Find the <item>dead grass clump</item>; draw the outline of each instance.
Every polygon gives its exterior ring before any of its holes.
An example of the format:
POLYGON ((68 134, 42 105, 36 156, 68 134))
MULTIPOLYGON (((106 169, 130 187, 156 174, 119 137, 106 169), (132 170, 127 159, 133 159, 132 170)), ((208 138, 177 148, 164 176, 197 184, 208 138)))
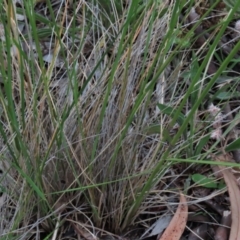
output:
MULTIPOLYGON (((3 4, 1 23, 6 22, 1 40, 0 49, 3 54, 0 60, 1 85, 0 98, 1 124, 0 128, 2 176, 0 181, 3 188, 0 205, 1 212, 10 214, 0 221, 0 232, 3 237, 14 239, 68 239, 79 236, 85 239, 103 239, 108 235, 114 238, 133 237, 135 229, 142 233, 159 217, 157 213, 173 212, 171 206, 176 207, 178 198, 176 191, 183 186, 185 169, 180 174, 176 168, 171 168, 173 161, 167 159, 188 158, 199 159, 206 154, 211 133, 210 127, 215 123, 206 124, 201 116, 206 104, 210 98, 202 95, 205 88, 211 88, 206 74, 202 77, 197 56, 193 53, 194 29, 184 27, 186 7, 164 1, 115 1, 62 1, 19 2, 9 2, 3 4)), ((208 51, 204 49, 199 56, 208 51)))

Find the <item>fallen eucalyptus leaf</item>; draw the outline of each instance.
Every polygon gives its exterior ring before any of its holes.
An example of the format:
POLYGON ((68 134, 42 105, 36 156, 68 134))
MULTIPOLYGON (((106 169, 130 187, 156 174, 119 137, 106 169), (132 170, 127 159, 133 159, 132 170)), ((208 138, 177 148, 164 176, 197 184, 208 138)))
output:
POLYGON ((187 220, 188 214, 188 205, 187 205, 185 196, 181 193, 180 196, 180 201, 176 212, 169 225, 162 235, 159 239, 160 240, 179 240, 185 228, 187 220))

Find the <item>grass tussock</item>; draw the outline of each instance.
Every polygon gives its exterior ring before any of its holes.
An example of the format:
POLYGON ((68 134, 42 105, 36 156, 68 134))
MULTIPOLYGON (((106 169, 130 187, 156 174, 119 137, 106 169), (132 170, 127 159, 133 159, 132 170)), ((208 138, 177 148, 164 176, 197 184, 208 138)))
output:
MULTIPOLYGON (((196 49, 200 39, 196 32, 205 24, 203 20, 216 10, 217 3, 211 6, 196 20, 189 21, 189 15, 195 5, 194 1, 126 1, 45 1, 1 1, 0 50, 0 100, 1 122, 0 126, 1 172, 0 184, 2 193, 0 206, 1 212, 0 231, 2 239, 62 239, 72 233, 81 235, 87 232, 100 238, 112 234, 121 235, 129 233, 130 229, 139 229, 141 233, 157 216, 152 209, 167 206, 177 197, 177 189, 184 185, 176 183, 190 167, 184 168, 180 174, 174 163, 174 159, 192 159, 192 163, 219 151, 218 145, 234 126, 227 123, 220 136, 213 140, 214 118, 207 110, 210 103, 218 104, 220 112, 233 97, 237 99, 236 62, 231 62, 237 53, 239 45, 234 43, 227 57, 222 52, 220 45, 224 35, 235 18, 236 6, 230 13, 229 8, 221 9, 221 15, 208 31, 202 30, 208 37, 203 45, 196 49), (217 69, 209 76, 212 64, 217 69)), ((232 101, 229 114, 233 114, 231 122, 237 122, 234 111, 235 105, 232 101)))

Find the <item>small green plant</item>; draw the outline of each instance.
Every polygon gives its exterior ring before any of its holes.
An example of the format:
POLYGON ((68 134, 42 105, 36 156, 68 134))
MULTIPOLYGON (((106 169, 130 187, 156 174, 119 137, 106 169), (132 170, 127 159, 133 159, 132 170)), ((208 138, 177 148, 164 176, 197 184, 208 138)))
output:
POLYGON ((225 185, 223 181, 217 182, 215 178, 211 177, 207 177, 201 174, 193 174, 191 177, 193 182, 197 184, 197 186, 199 186, 212 189, 221 189, 225 187, 225 185))

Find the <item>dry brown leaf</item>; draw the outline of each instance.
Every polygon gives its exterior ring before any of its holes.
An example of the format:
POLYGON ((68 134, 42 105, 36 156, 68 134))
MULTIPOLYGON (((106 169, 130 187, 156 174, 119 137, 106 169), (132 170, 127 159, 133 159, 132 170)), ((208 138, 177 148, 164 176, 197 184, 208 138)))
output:
MULTIPOLYGON (((237 178, 235 177, 232 169, 228 169, 222 166, 218 166, 221 171, 222 176, 223 175, 225 183, 226 183, 229 195, 231 208, 231 219, 232 219, 230 235, 229 240, 235 240, 239 239, 240 233, 240 201, 238 200, 240 197, 240 191, 238 185, 237 178)), ((213 155, 213 158, 218 161, 222 161, 231 162, 233 161, 230 156, 229 154, 222 154, 217 156, 213 155)))
POLYGON ((222 167, 219 168, 223 169, 222 174, 223 172, 224 179, 227 186, 230 199, 231 209, 231 215, 232 221, 230 235, 229 240, 235 240, 239 239, 240 233, 240 200, 239 202, 240 196, 240 192, 236 179, 233 174, 229 169, 225 169, 222 167))
POLYGON ((176 212, 169 225, 166 229, 162 236, 161 236, 159 240, 179 240, 185 228, 187 220, 188 214, 188 207, 187 205, 185 196, 181 193, 180 196, 180 201, 176 212))

